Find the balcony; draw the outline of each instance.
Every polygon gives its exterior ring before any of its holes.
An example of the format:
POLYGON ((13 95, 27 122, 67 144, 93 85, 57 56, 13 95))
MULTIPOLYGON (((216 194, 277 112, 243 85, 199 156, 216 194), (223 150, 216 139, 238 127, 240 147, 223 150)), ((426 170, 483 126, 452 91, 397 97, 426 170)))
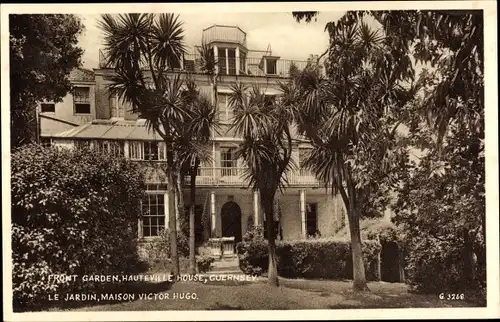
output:
MULTIPOLYGON (((245 177, 245 168, 239 167, 204 167, 198 169, 198 174, 196 178, 196 186, 237 186, 244 187, 248 186, 248 181, 245 177)), ((292 171, 288 174, 288 185, 293 186, 319 186, 320 182, 308 171, 304 169, 292 171)), ((190 181, 189 175, 185 178, 187 186, 190 181)))
MULTIPOLYGON (((290 72, 293 65, 300 70, 304 69, 311 62, 305 61, 279 59, 276 57, 267 57, 265 56, 260 58, 250 57, 230 58, 232 57, 218 57, 218 63, 219 75, 243 76, 270 77, 290 77, 290 72)), ((203 74, 202 61, 198 54, 185 54, 183 61, 183 66, 179 69, 186 72, 203 74)))
MULTIPOLYGON (((302 70, 311 63, 310 61, 290 60, 270 56, 256 57, 245 57, 242 54, 240 58, 222 57, 218 57, 219 76, 239 76, 262 77, 271 77, 286 78, 290 77, 290 72, 293 65, 300 70, 302 70)), ((174 72, 198 74, 205 74, 202 64, 201 56, 196 52, 195 54, 185 54, 181 60, 172 68, 174 72)), ((104 53, 100 50, 99 55, 99 68, 107 69, 113 67, 108 63, 104 53)))
POLYGON ((238 27, 233 26, 214 25, 203 30, 202 37, 202 42, 208 44, 216 42, 238 44, 246 48, 246 33, 238 27))

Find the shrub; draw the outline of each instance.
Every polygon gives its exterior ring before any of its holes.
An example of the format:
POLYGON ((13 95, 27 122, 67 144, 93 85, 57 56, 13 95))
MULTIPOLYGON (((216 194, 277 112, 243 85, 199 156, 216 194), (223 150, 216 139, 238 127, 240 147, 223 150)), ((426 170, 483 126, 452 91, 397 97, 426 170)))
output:
MULTIPOLYGON (((147 255, 149 262, 153 262, 164 261, 170 259, 171 255, 171 251, 169 235, 169 229, 164 229, 157 238, 152 238, 148 240, 143 241, 145 246, 145 251, 147 255)), ((178 253, 180 257, 189 257, 189 238, 183 232, 179 231, 177 233, 177 243, 178 253)))
POLYGON ((406 259, 406 280, 412 291, 430 293, 452 292, 467 291, 469 295, 475 290, 481 293, 485 288, 484 278, 482 274, 483 267, 476 262, 473 269, 475 278, 472 280, 467 280, 466 273, 466 269, 467 262, 464 258, 463 247, 458 240, 440 240, 426 236, 428 237, 424 238, 414 239, 406 259))
POLYGON ((199 256, 196 261, 197 261, 198 272, 201 273, 205 273, 211 270, 213 262, 215 261, 215 258, 211 256, 199 256))
MULTIPOLYGON (((326 238, 290 241, 282 241, 277 243, 277 256, 278 274, 284 277, 299 278, 297 277, 310 278, 352 279, 352 257, 350 247, 350 242, 341 240, 334 240, 326 238)), ((267 241, 253 232, 249 232, 244 237, 242 242, 237 245, 237 250, 241 270, 246 274, 253 274, 260 275, 268 270, 268 256, 267 241)), ((381 250, 381 245, 376 241, 368 240, 363 242, 362 246, 365 263, 366 276, 368 280, 379 280, 378 271, 378 256, 381 250)))
POLYGON ((13 283, 14 310, 35 309, 46 303, 48 296, 57 293, 90 289, 99 286, 88 282, 82 283, 81 278, 74 281, 61 282, 49 277, 53 274, 81 275, 92 274, 132 274, 140 267, 137 254, 136 233, 137 216, 140 211, 140 201, 144 193, 143 178, 137 165, 125 159, 97 153, 86 149, 78 150, 66 150, 29 145, 13 153, 11 161, 12 229, 13 283))

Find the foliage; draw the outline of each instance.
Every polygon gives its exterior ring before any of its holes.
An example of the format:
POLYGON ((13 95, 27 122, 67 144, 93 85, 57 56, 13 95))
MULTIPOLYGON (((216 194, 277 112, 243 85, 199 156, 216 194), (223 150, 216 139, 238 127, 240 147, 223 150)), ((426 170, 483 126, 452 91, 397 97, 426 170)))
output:
POLYGON ((86 149, 72 151, 53 148, 46 148, 36 145, 27 145, 12 154, 11 192, 12 196, 12 240, 14 305, 16 309, 33 308, 47 304, 48 296, 69 291, 85 291, 98 286, 88 282, 83 283, 80 278, 73 282, 62 282, 49 278, 51 274, 83 275, 106 274, 132 274, 139 267, 138 262, 136 239, 136 225, 144 190, 141 172, 137 165, 123 158, 119 158, 92 152, 86 149))
MULTIPOLYGON (((408 247, 410 268, 409 279, 416 288, 429 291, 446 279, 453 286, 460 279, 465 286, 484 288, 485 272, 484 142, 484 31, 483 12, 479 10, 459 11, 352 11, 348 12, 337 21, 328 23, 326 27, 330 35, 330 48, 347 47, 355 58, 341 56, 335 50, 330 52, 336 60, 327 61, 327 68, 361 59, 353 44, 348 36, 366 20, 371 19, 383 29, 386 46, 391 49, 383 55, 382 65, 393 70, 388 74, 379 74, 381 83, 397 79, 399 74, 410 80, 406 87, 414 87, 413 96, 399 113, 387 114, 392 120, 405 125, 407 134, 399 137, 387 151, 395 161, 391 163, 392 188, 397 192, 395 210, 397 214, 396 221, 402 228, 403 233, 399 236, 408 247), (461 272, 449 266, 449 259, 459 253, 464 264, 461 272), (430 272, 420 258, 433 257, 430 272), (439 245, 440 252, 437 256, 434 249, 428 249, 421 245, 439 245), (432 271, 436 278, 427 274, 432 271), (417 68, 422 70, 416 75, 417 68), (456 270, 449 274, 448 270, 456 270)), ((404 102, 399 95, 392 95, 384 89, 386 96, 398 104, 404 102)), ((339 86, 356 90, 354 84, 347 86, 339 82, 339 86)), ((363 154, 356 153, 356 159, 363 159, 363 154)))
MULTIPOLYGON (((352 259, 349 242, 345 240, 322 238, 303 240, 277 242, 278 272, 280 276, 295 278, 311 278, 352 279, 353 275, 352 264, 352 259)), ((254 231, 246 233, 242 242, 238 243, 237 250, 241 269, 245 274, 254 275, 260 275, 267 271, 268 261, 267 241, 254 231)), ((363 252, 368 280, 379 280, 378 271, 378 256, 381 250, 381 245, 376 241, 368 240, 363 242, 363 252)))
POLYGON ((209 271, 210 271, 211 268, 213 263, 215 260, 215 258, 211 256, 201 256, 196 259, 198 271, 200 273, 205 273, 209 271))
MULTIPOLYGON (((179 16, 169 13, 161 14, 121 14, 117 15, 103 14, 97 24, 104 34, 104 42, 107 62, 115 71, 109 88, 111 94, 117 95, 124 101, 131 103, 133 112, 137 112, 142 118, 146 119, 147 130, 152 130, 162 138, 166 146, 166 157, 165 170, 167 177, 169 197, 172 203, 176 196, 175 191, 181 178, 177 177, 180 172, 180 165, 176 160, 176 144, 186 130, 186 125, 193 116, 186 107, 193 104, 192 96, 187 91, 183 90, 184 81, 178 73, 172 77, 168 75, 179 63, 185 51, 183 22, 179 20, 179 16)), ((174 268, 173 275, 179 275, 179 264, 177 250, 176 211, 171 211, 169 220, 170 226, 170 239, 174 268)))
POLYGON ((27 143, 33 143, 36 138, 36 104, 41 101, 50 101, 59 102, 71 88, 68 77, 71 70, 79 66, 83 50, 77 46, 79 36, 84 28, 80 20, 75 15, 65 14, 11 14, 9 18, 10 68, 11 148, 15 148, 27 143))
MULTIPOLYGON (((168 228, 165 228, 160 234, 157 238, 151 238, 151 240, 145 240, 143 241, 146 254, 148 258, 148 262, 163 261, 168 261, 171 257, 171 248, 169 240, 170 233, 168 228)), ((178 252, 181 257, 189 257, 189 250, 188 237, 183 231, 179 231, 177 235, 177 240, 178 252)))
MULTIPOLYGON (((259 191, 261 205, 267 218, 274 218, 274 203, 277 190, 285 187, 288 181, 287 175, 295 166, 291 158, 292 148, 292 135, 290 130, 293 120, 293 111, 286 106, 281 98, 276 100, 266 96, 261 88, 255 85, 250 89, 240 83, 232 84, 232 92, 229 97, 229 104, 234 111, 234 119, 231 127, 237 135, 243 138, 236 152, 236 157, 242 159, 247 166, 243 175, 251 187, 259 191)), ((273 227, 273 220, 267 220, 267 235, 270 258, 268 279, 271 284, 278 285, 276 266, 274 241, 276 232, 273 227)))

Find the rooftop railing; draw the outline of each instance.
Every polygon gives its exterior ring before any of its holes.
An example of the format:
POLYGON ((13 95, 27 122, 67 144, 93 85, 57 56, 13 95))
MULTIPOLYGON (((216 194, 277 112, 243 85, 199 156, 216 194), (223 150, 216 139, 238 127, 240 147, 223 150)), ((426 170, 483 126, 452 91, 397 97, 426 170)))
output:
MULTIPOLYGON (((276 77, 285 78, 290 77, 290 72, 295 68, 301 70, 310 64, 315 63, 312 61, 283 59, 270 56, 264 56, 260 58, 252 57, 245 57, 242 53, 239 57, 227 57, 221 56, 217 57, 217 62, 218 74, 221 76, 243 76, 266 77, 276 77)), ((197 74, 205 74, 206 70, 203 67, 203 61, 199 54, 185 54, 182 59, 172 64, 173 71, 197 74)), ((112 68, 107 62, 104 53, 100 50, 99 61, 99 66, 104 69, 108 68, 112 68)))

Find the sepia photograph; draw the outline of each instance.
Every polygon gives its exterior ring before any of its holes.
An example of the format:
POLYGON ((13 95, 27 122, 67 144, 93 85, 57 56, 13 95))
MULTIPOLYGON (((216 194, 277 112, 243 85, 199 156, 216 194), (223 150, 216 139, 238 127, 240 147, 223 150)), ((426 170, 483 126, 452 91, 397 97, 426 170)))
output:
POLYGON ((246 3, 169 4, 2 5, 2 188, 4 284, 4 320, 188 320, 390 318, 499 317, 498 124, 496 7, 493 1, 375 2, 354 2, 246 3))

